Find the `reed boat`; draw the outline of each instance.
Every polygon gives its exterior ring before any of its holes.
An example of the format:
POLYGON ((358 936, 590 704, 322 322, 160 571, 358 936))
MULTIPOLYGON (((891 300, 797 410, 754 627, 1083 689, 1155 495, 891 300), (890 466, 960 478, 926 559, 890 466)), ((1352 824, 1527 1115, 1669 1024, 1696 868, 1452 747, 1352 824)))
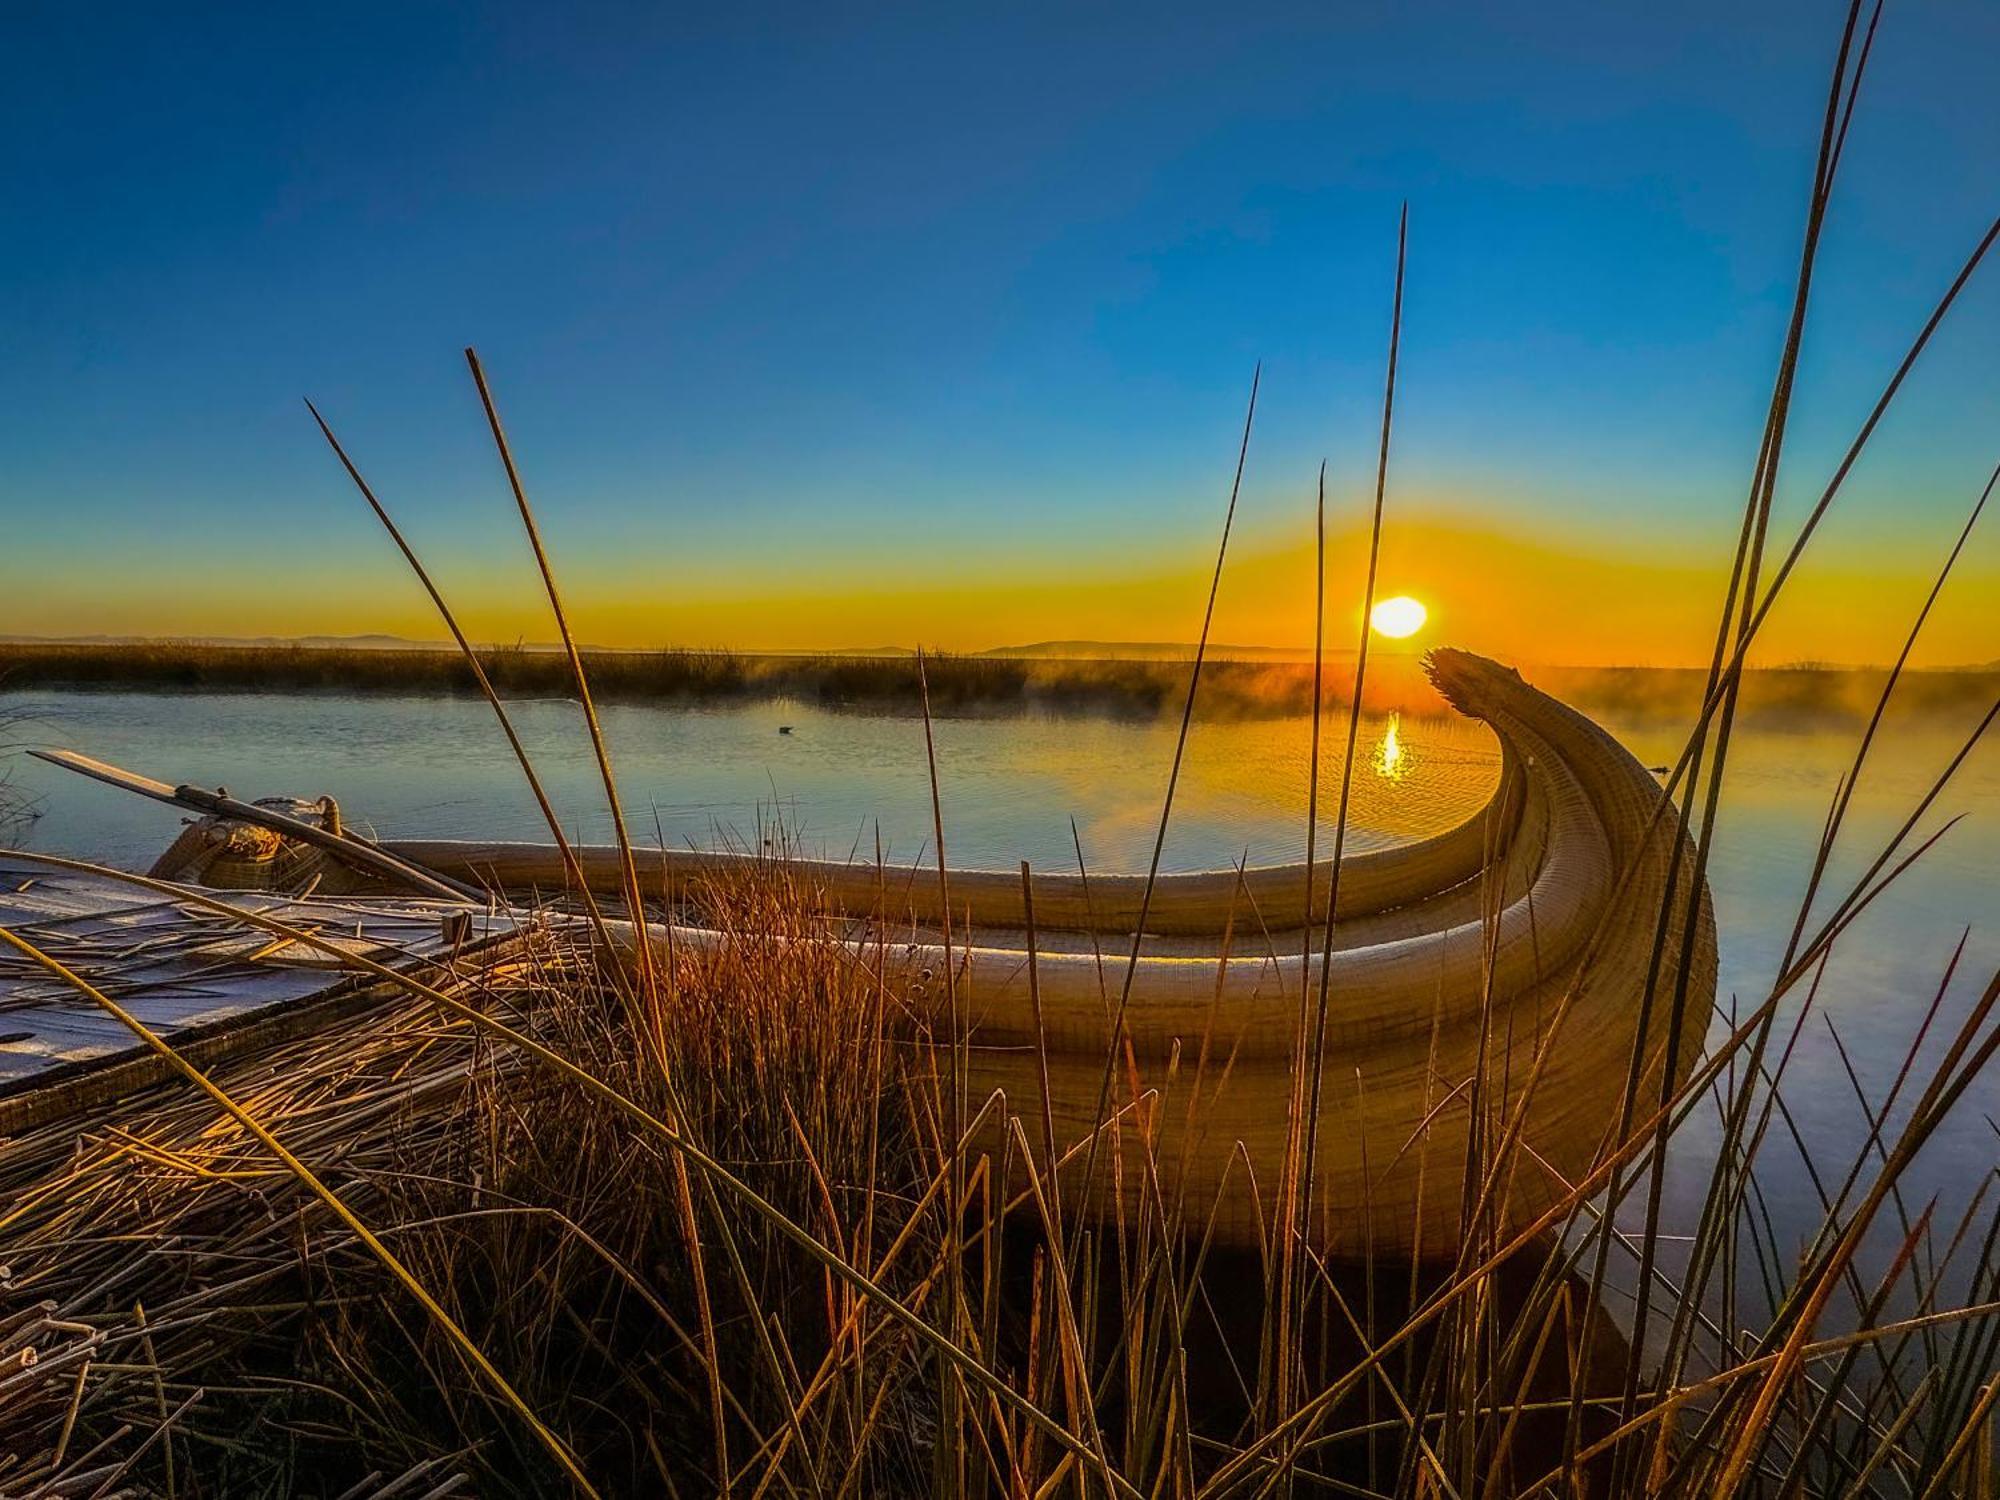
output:
MULTIPOLYGON (((1458 825, 1423 841, 1360 853, 1332 862, 1143 877, 961 870, 800 860, 786 870, 830 912, 905 924, 897 946, 936 1041, 957 1026, 969 1109, 987 1104, 985 1145, 1003 1159, 1009 1141, 1040 1156, 1052 1125, 1064 1206, 1095 1219, 1172 1201, 1196 1229, 1239 1247, 1267 1243, 1288 1161, 1297 1077, 1319 1073, 1311 1235, 1326 1256, 1452 1256, 1466 1240, 1468 1205, 1481 1203, 1479 1233, 1504 1237, 1530 1223, 1616 1146, 1635 1055, 1642 1070, 1633 1118, 1643 1124, 1669 1066, 1677 1086, 1695 1065, 1711 1013, 1718 965, 1710 896, 1659 783, 1610 734, 1495 661, 1442 648, 1426 664, 1444 699, 1495 734, 1502 764, 1491 798, 1458 825), (1320 1004, 1328 892, 1335 892, 1320 1068, 1298 1068, 1302 1023, 1320 1004), (1483 1155, 1518 1124, 1518 1146, 1497 1173, 1483 1155)), ((459 888, 562 894, 568 868, 555 845, 392 839, 366 847, 459 888)), ((153 873, 186 880, 212 871, 244 884, 259 851, 298 864, 297 850, 242 835, 226 808, 186 832, 153 873)), ((754 854, 637 850, 641 883, 670 910, 705 882, 742 872, 754 854)), ((613 896, 622 890, 618 849, 586 845, 573 851, 587 884, 613 896)), ((349 840, 331 803, 274 806, 273 828, 291 819, 349 840)), ((309 862, 316 882, 339 877, 379 889, 382 873, 339 859, 309 862)), ((699 926, 651 924, 655 942, 702 946, 722 939, 699 926)))

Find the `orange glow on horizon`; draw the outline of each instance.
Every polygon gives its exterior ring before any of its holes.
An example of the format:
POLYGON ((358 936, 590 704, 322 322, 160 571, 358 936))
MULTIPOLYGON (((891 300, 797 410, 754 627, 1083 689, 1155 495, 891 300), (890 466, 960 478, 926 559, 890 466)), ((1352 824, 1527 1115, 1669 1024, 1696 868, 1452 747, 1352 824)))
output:
MULTIPOLYGON (((639 549, 559 565, 580 639, 599 646, 839 651, 925 646, 963 652, 1054 641, 1189 646, 1198 630, 1210 563, 1165 541, 1138 559, 1060 556, 932 563, 739 568, 689 558, 662 562, 639 549)), ((1573 546, 1432 511, 1391 526, 1382 539, 1381 573, 1410 601, 1448 601, 1418 622, 1424 644, 1456 644, 1523 665, 1692 665, 1706 661, 1726 580, 1726 557, 1707 544, 1573 546)), ((437 642, 444 635, 416 585, 385 561, 368 556, 311 578, 233 568, 225 586, 193 587, 185 571, 129 566, 100 568, 87 593, 66 578, 23 570, 0 631, 43 636, 284 637, 383 634, 437 642)), ((1879 663, 1892 657, 1928 585, 1928 564, 1828 546, 1794 577, 1759 641, 1757 662, 1879 663)), ((1308 654, 1313 635, 1311 538, 1265 530, 1239 539, 1221 582, 1211 644, 1308 654)), ((554 634, 531 567, 455 566, 447 559, 437 569, 471 636, 482 641, 544 643, 554 634)), ((2000 565, 1969 555, 1938 604, 1914 658, 1917 665, 1980 665, 1997 654, 1982 602, 2000 589, 2000 565)), ((1353 651, 1368 540, 1359 528, 1327 538, 1328 651, 1353 651)))

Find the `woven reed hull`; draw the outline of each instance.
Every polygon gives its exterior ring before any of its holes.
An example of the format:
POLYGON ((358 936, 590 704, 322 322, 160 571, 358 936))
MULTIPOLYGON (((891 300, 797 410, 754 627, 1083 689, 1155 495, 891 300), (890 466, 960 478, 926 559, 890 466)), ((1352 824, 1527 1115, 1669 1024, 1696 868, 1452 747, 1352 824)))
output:
MULTIPOLYGON (((1453 1255, 1465 1240, 1466 1164, 1476 1110, 1488 1137, 1523 1107, 1523 1148, 1488 1203, 1482 1231, 1504 1235, 1526 1224, 1611 1148, 1636 1043, 1645 1066, 1640 1099, 1656 1099, 1670 1051, 1675 1083, 1693 1069, 1713 1003, 1717 964, 1712 908, 1695 866, 1656 781, 1605 731, 1496 664, 1460 651, 1436 651, 1428 665, 1448 701, 1494 730, 1504 767, 1491 800, 1459 826, 1425 841, 1343 860, 1328 995, 1313 1237, 1326 1255, 1453 1255)), ((1222 1242, 1250 1246, 1267 1237, 1286 1159, 1301 1013, 1321 989, 1320 934, 1305 931, 1309 883, 1322 921, 1331 868, 1292 865, 1161 878, 1148 901, 1140 877, 1034 876, 1039 1009, 1031 1002, 1021 883, 1016 873, 956 871, 948 876, 953 931, 977 944, 938 942, 942 902, 936 869, 786 861, 785 872, 830 909, 910 922, 909 968, 954 972, 911 998, 938 1007, 933 1036, 949 1036, 941 1001, 956 997, 972 1106, 1001 1093, 1033 1151, 1041 1150, 1045 1056, 1064 1196, 1073 1213, 1135 1215, 1152 1184, 1222 1242), (1093 1134, 1116 1041, 1109 1105, 1117 1118, 1086 1181, 1079 1146, 1093 1134), (1143 906, 1146 933, 1122 1015, 1130 1061, 1111 1028, 1143 906)), ((383 847, 413 863, 504 889, 562 890, 565 865, 550 845, 403 840, 383 847)), ((758 863, 754 856, 652 851, 641 855, 643 885, 669 897, 758 863)), ((593 888, 620 891, 617 851, 586 847, 580 861, 593 888)), ((677 942, 722 942, 716 933, 680 927, 677 942)), ((984 1145, 1001 1153, 1009 1138, 997 1122, 984 1145)))
MULTIPOLYGON (((1142 907, 1149 935, 1217 938, 1233 918, 1254 910, 1274 929, 1305 921, 1306 868, 1300 863, 1161 876, 1147 899, 1144 876, 1034 873, 1036 920, 1044 929, 1129 935, 1138 929, 1142 907)), ((1403 909, 1476 878, 1518 822, 1527 779, 1513 757, 1505 757, 1497 786, 1487 804, 1454 828, 1412 844, 1347 856, 1343 863, 1337 915, 1343 920, 1403 909)), ((785 873, 803 887, 815 890, 829 909, 935 926, 941 919, 936 867, 786 859, 785 873)), ((421 867, 497 890, 561 893, 570 883, 564 860, 554 845, 533 842, 442 840, 385 841, 383 849, 421 867)), ((1015 872, 964 870, 950 873, 953 926, 1018 930, 1026 919, 1022 889, 1015 872)), ((675 901, 703 882, 739 874, 758 857, 734 853, 634 848, 640 879, 645 892, 675 901)), ((578 845, 573 850, 587 885, 600 895, 623 895, 621 856, 615 845, 578 845)), ((1315 871, 1316 909, 1323 914, 1332 864, 1322 860, 1315 871)))

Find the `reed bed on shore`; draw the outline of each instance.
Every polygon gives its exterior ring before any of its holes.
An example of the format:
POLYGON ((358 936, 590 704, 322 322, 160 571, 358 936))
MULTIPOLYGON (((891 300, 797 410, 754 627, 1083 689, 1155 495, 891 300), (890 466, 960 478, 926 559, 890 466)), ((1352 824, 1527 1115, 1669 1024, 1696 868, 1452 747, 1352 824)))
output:
MULTIPOLYGON (((0 681, 14 688, 479 695, 480 683, 459 649, 243 645, 151 641, 123 644, 0 643, 0 681)), ((599 702, 677 704, 786 700, 836 709, 916 713, 920 702, 911 656, 771 655, 710 650, 584 650, 579 651, 599 702)), ((1189 674, 1186 660, 1001 657, 944 653, 926 656, 931 708, 938 714, 1034 712, 1107 714, 1149 719, 1178 710, 1189 674)), ((1208 662, 1202 713, 1209 718, 1287 717, 1311 712, 1311 663, 1254 660, 1208 662)), ((574 697, 573 670, 561 649, 477 647, 480 670, 506 698, 574 697)), ((1445 710, 1412 660, 1370 688, 1369 709, 1445 710)))
MULTIPOLYGON (((375 1230, 538 1411, 555 1413, 564 1440, 607 1492, 712 1492, 710 1458, 752 1461, 743 1431, 770 1431, 798 1362, 828 1357, 825 1278, 760 1220, 698 1195, 695 1236, 672 1214, 674 1153, 619 1111, 567 1093, 562 1082, 440 1002, 454 998, 590 1070, 640 1113, 664 1117, 666 1069, 685 1081, 680 1125, 783 1215, 878 1263, 878 1273, 921 1302, 938 1253, 937 1203, 923 1206, 921 1119, 899 1077, 912 1054, 891 1046, 881 976, 832 939, 786 922, 799 907, 776 876, 705 903, 736 940, 721 952, 676 962, 653 1052, 639 1029, 617 1024, 622 983, 574 923, 539 933, 503 963, 434 979, 439 996, 400 991, 353 1025, 262 1050, 215 1071, 212 1082, 268 1126, 375 1230), (706 1286, 694 1266, 725 1243, 729 1257, 706 1286), (880 1249, 863 1237, 879 1213, 880 1249)), ((372 1474, 438 1466, 532 1494, 563 1478, 531 1435, 495 1419, 491 1396, 328 1206, 211 1099, 165 1087, 77 1130, 74 1121, 17 1136, 0 1148, 8 1295, 36 1310, 24 1336, 44 1339, 36 1404, 0 1403, 0 1449, 43 1455, 41 1470, 62 1472, 64 1455, 159 1429, 145 1474, 155 1487, 180 1475, 190 1493, 337 1493, 372 1474)), ((874 1397, 890 1403, 883 1452, 910 1438, 894 1336, 857 1342, 874 1397)))
MULTIPOLYGON (((1302 1287, 1281 1324, 1277 1252, 1222 1252, 1206 1242, 1203 1207, 1156 1190, 1130 1220, 1069 1222, 1026 1147, 1040 1120, 1012 1117, 1013 1150, 988 1156, 965 1146, 1004 1098, 956 1101, 940 974, 909 967, 900 934, 877 922, 831 926, 775 839, 777 856, 696 892, 684 914, 724 940, 664 953, 649 997, 637 991, 628 943, 605 948, 587 918, 551 911, 505 959, 384 979, 379 1004, 340 1028, 241 1055, 209 1075, 370 1229, 510 1384, 502 1397, 324 1199, 213 1098, 173 1084, 0 1143, 0 1348, 14 1356, 0 1375, 0 1494, 540 1494, 582 1486, 600 1494, 1029 1495, 1709 1494, 1738 1451, 1745 1494, 1988 1496, 2000 1310, 2000 1197, 1982 1188, 1950 1223, 1900 1199, 1896 1180, 2000 1041, 1990 986, 1933 1072, 1904 1068, 1890 1097, 1856 1098, 1875 1130, 1851 1162, 1801 1149, 1827 1196, 1822 1242, 1798 1261, 1761 1206, 1759 1163, 1786 1128, 1781 1069, 1747 1066, 1759 1019, 1741 1021, 1625 1163, 1634 1173, 1690 1114, 1711 1109, 1727 1121, 1711 1184, 1723 1207, 1673 1278, 1655 1266, 1652 1304, 1674 1341, 1643 1360, 1606 1307, 1630 1305, 1644 1224, 1606 1219, 1587 1182, 1532 1240, 1474 1239, 1449 1263, 1325 1265, 1304 1254, 1302 1287), (1892 1232, 1887 1256, 1859 1253, 1876 1215, 1892 1232), (1592 1287, 1590 1249, 1613 1250, 1612 1272, 1592 1287)), ((1145 1105, 1118 1087, 1106 1129, 1133 1131, 1145 1105)), ((1467 1171, 1536 1170, 1500 1144, 1467 1171)))
MULTIPOLYGON (((328 645, 236 645, 156 640, 126 643, 0 642, 0 686, 12 689, 156 690, 478 696, 480 688, 464 654, 454 647, 353 648, 328 645)), ((673 706, 785 700, 837 710, 914 713, 920 708, 911 657, 897 655, 765 654, 703 649, 585 650, 581 653, 600 701, 673 706)), ((933 712, 940 714, 1083 713, 1150 719, 1177 713, 1190 671, 1187 659, 941 654, 926 656, 933 712)), ((1745 724, 1854 728, 1865 722, 1889 675, 1883 668, 1798 665, 1757 668, 1743 673, 1738 716, 1745 724)), ((1529 669, 1538 686, 1590 713, 1618 723, 1685 723, 1701 711, 1708 675, 1700 668, 1542 666, 1529 669)), ((1204 720, 1295 718, 1313 712, 1314 672, 1311 660, 1222 658, 1205 660, 1198 714, 1204 720)), ((1896 707, 1901 715, 1939 719, 1977 708, 2000 691, 2000 671, 1988 668, 1903 671, 1896 707)), ((573 697, 574 685, 561 650, 482 645, 476 653, 488 678, 506 698, 573 697)), ((1364 712, 1446 713, 1411 657, 1377 659, 1364 686, 1364 712)), ((1320 686, 1322 708, 1345 709, 1352 679, 1337 673, 1320 686)))
POLYGON ((14 780, 7 758, 15 751, 18 732, 24 728, 28 717, 24 712, 0 709, 0 849, 11 847, 38 814, 33 798, 14 780))

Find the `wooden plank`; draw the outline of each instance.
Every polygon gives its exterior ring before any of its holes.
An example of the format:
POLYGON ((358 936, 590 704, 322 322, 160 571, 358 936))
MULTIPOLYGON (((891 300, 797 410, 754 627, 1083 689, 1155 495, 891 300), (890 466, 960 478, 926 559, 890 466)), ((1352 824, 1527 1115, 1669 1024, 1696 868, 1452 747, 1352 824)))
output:
MULTIPOLYGON (((158 894, 135 901, 134 887, 111 874, 50 869, 28 854, 0 854, 0 921, 115 997, 150 1029, 206 1066, 249 1046, 334 1022, 360 1004, 392 995, 395 988, 331 965, 326 956, 303 944, 280 945, 270 934, 158 894)), ((53 977, 12 956, 0 960, 0 1134, 76 1111, 80 1114, 163 1075, 162 1066, 124 1027, 53 977)), ((447 938, 446 920, 464 918, 464 905, 414 898, 293 900, 259 892, 203 891, 202 896, 253 911, 268 911, 317 935, 392 965, 490 954, 520 936, 510 913, 473 913, 484 929, 467 942, 447 938)))
MULTIPOLYGON (((138 1091, 177 1079, 179 1075, 160 1057, 136 1043, 118 1055, 66 1063, 41 1071, 29 1079, 0 1079, 0 1137, 14 1135, 72 1115, 82 1119, 95 1110, 138 1091)), ((260 1045, 295 1038, 393 1000, 395 989, 386 983, 355 984, 350 978, 306 999, 284 998, 252 1010, 176 1032, 170 1039, 176 1051, 203 1072, 260 1045)))
POLYGON ((75 752, 64 750, 31 749, 29 753, 34 757, 109 785, 176 806, 188 806, 171 785, 75 752))

